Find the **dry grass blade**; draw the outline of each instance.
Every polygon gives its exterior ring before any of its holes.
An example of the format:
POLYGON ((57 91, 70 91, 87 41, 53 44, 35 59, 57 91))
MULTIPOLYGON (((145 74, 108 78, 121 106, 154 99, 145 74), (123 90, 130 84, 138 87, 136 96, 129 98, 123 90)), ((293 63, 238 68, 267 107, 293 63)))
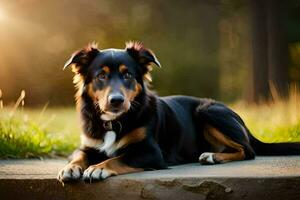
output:
POLYGON ((22 90, 20 95, 18 99, 14 105, 10 113, 11 118, 12 117, 21 103, 24 102, 25 97, 26 95, 25 90, 22 90))
POLYGON ((3 109, 3 105, 2 94, 2 90, 0 88, 0 109, 3 109))

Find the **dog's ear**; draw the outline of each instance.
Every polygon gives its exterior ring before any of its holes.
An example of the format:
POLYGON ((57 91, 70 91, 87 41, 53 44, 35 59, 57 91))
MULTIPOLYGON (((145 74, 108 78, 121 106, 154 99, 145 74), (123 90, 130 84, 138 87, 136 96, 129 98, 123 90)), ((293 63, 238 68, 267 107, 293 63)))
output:
POLYGON ((144 46, 139 42, 138 42, 131 41, 126 43, 126 49, 129 54, 130 55, 139 63, 143 66, 145 66, 146 72, 151 68, 147 67, 152 63, 153 63, 159 67, 161 67, 161 65, 159 61, 157 59, 154 53, 149 49, 144 48, 144 46))
POLYGON ((68 68, 66 67, 72 66, 72 70, 73 72, 78 74, 85 75, 89 66, 99 52, 98 48, 96 43, 91 43, 86 47, 73 53, 71 57, 69 58, 65 64, 63 69, 68 68))

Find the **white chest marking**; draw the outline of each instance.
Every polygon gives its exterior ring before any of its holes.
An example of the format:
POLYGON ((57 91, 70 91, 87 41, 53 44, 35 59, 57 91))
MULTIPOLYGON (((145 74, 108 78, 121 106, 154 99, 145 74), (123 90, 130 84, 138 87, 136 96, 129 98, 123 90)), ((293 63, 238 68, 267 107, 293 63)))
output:
POLYGON ((84 147, 89 147, 97 149, 101 152, 106 152, 104 153, 108 156, 112 156, 115 151, 117 150, 116 139, 116 133, 113 131, 107 131, 104 136, 103 140, 99 139, 95 139, 91 138, 88 137, 84 134, 81 135, 81 145, 84 147))
POLYGON ((102 146, 100 147, 100 151, 103 152, 105 152, 107 156, 110 156, 115 152, 116 148, 115 141, 116 143, 116 133, 113 131, 110 131, 106 132, 106 133, 104 137, 104 142, 102 146))

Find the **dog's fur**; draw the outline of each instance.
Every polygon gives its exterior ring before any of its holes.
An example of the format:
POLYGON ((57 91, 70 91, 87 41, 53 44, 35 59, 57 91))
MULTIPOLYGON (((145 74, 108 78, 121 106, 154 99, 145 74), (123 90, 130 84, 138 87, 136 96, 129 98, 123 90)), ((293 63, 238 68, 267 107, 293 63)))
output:
POLYGON ((73 153, 71 160, 67 166, 59 172, 58 180, 62 181, 75 180, 82 178, 88 181, 105 179, 109 176, 154 169, 164 169, 171 165, 175 165, 199 161, 203 164, 217 164, 231 161, 253 159, 255 155, 254 148, 261 154, 299 154, 300 150, 299 144, 283 144, 277 145, 261 143, 252 136, 241 118, 234 112, 223 104, 210 99, 203 99, 185 96, 158 97, 146 87, 150 79, 151 62, 160 67, 160 63, 152 51, 145 48, 139 42, 129 42, 124 50, 116 49, 99 50, 94 43, 74 53, 64 67, 72 66, 74 74, 74 82, 77 88, 76 100, 78 110, 81 114, 82 126, 81 147, 73 153))

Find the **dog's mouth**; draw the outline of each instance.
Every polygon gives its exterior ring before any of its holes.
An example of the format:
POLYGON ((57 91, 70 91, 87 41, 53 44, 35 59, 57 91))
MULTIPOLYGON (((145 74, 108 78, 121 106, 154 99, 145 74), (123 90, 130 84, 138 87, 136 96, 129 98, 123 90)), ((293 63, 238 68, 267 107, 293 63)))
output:
POLYGON ((101 119, 105 121, 110 121, 115 120, 123 114, 125 112, 122 110, 116 110, 112 111, 102 111, 101 115, 101 119))
POLYGON ((106 109, 106 112, 116 113, 125 112, 126 109, 125 108, 123 105, 119 106, 115 107, 117 106, 108 106, 108 109, 106 109))
POLYGON ((115 120, 122 115, 128 111, 130 106, 127 108, 128 107, 124 105, 116 106, 118 107, 114 106, 108 105, 103 109, 99 104, 97 104, 101 114, 101 119, 105 121, 110 121, 115 120))

